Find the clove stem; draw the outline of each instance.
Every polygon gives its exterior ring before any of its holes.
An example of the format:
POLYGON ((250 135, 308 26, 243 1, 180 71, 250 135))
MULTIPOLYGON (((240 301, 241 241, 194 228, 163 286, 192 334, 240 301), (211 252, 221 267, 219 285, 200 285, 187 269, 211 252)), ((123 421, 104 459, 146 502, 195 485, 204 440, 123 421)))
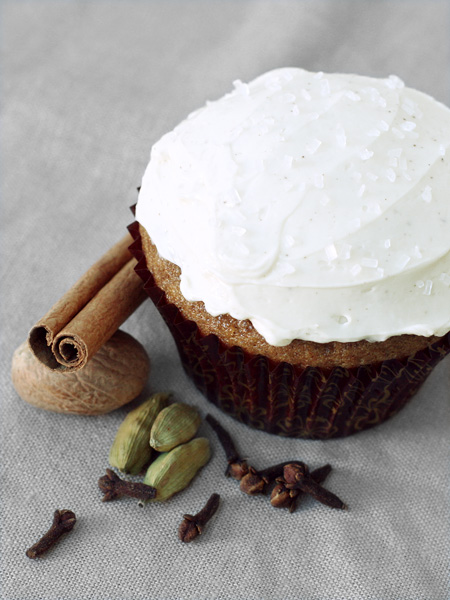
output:
POLYGON ((309 494, 319 502, 333 508, 344 510, 348 508, 346 504, 340 500, 337 496, 316 482, 311 478, 306 478, 296 483, 294 488, 309 494))
POLYGON ((329 474, 331 472, 332 468, 330 464, 327 464, 323 466, 312 471, 310 475, 313 480, 318 484, 319 484, 323 483, 329 474))
POLYGON ((142 483, 137 483, 124 480, 119 477, 115 472, 110 469, 106 469, 106 475, 101 477, 98 482, 99 487, 104 494, 102 501, 109 501, 124 496, 132 497, 144 501, 149 500, 155 497, 157 492, 155 488, 142 483))
POLYGON ((239 456, 234 443, 230 435, 222 426, 211 414, 207 414, 206 420, 216 433, 221 444, 225 452, 228 463, 228 466, 225 472, 226 476, 230 476, 238 480, 240 480, 248 471, 248 466, 246 461, 239 456))

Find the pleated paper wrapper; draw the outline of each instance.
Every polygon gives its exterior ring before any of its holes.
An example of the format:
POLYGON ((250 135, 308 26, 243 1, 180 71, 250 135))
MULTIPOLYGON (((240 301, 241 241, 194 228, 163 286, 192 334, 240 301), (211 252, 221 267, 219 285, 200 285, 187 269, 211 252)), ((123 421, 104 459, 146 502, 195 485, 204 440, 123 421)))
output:
POLYGON ((410 357, 399 360, 393 359, 379 363, 352 368, 337 367, 330 369, 294 366, 285 362, 272 361, 264 356, 251 354, 236 346, 228 347, 215 335, 202 336, 195 322, 185 319, 175 305, 167 302, 164 291, 157 286, 151 273, 148 269, 142 247, 138 223, 134 222, 128 228, 135 241, 129 249, 138 261, 135 270, 144 282, 144 288, 165 321, 176 343, 184 369, 200 391, 221 410, 252 427, 283 436, 316 439, 325 439, 346 436, 377 425, 396 414, 418 390, 434 368, 450 351, 450 332, 432 345, 410 357))

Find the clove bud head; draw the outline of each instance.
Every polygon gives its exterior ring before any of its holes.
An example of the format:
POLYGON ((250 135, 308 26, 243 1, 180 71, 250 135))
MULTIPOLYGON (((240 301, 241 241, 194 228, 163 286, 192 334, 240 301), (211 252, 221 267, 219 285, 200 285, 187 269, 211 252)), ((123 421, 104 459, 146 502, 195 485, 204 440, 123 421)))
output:
POLYGON ((234 458, 228 462, 228 465, 225 473, 227 477, 231 477, 239 481, 249 472, 249 467, 246 461, 238 458, 234 458))
POLYGON ((251 496, 264 493, 268 480, 260 475, 253 467, 249 467, 248 473, 243 476, 240 482, 240 490, 245 493, 251 496))
POLYGON ((271 505, 277 508, 289 508, 290 512, 293 512, 295 505, 295 501, 297 497, 299 492, 296 490, 290 490, 285 487, 284 483, 280 481, 273 489, 271 495, 270 499, 271 505))
POLYGON ((208 500, 205 506, 195 515, 187 514, 183 515, 183 520, 178 529, 178 536, 181 541, 185 543, 189 543, 202 533, 204 527, 211 518, 216 512, 218 508, 220 500, 219 494, 213 493, 208 500))
POLYGON ((202 533, 202 527, 197 524, 193 515, 185 514, 181 523, 179 527, 178 534, 180 540, 185 543, 189 543, 202 533))
POLYGON ((309 470, 306 464, 300 461, 299 462, 291 463, 285 466, 283 470, 283 479, 287 485, 299 483, 297 482, 301 481, 305 477, 309 476, 309 470))

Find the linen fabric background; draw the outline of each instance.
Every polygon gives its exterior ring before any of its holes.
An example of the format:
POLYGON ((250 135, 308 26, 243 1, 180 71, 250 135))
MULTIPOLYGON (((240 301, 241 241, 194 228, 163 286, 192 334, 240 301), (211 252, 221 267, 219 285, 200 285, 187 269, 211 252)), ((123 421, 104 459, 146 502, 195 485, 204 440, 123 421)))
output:
POLYGON ((149 300, 122 327, 145 345, 153 364, 146 392, 172 390, 175 398, 197 406, 204 416, 209 410, 230 430, 243 454, 258 468, 297 457, 315 468, 328 462, 334 467, 326 485, 349 505, 348 513, 329 509, 307 498, 294 514, 272 508, 266 497, 248 498, 240 492, 237 483, 224 477, 225 458, 214 435, 204 423, 199 433, 210 438, 214 457, 189 488, 165 504, 140 507, 132 498, 103 504, 97 481, 108 465, 108 453, 117 428, 132 405, 100 417, 68 416, 41 411, 20 400, 9 379, 12 352, 26 337, 29 329, 99 256, 123 236, 152 144, 194 109, 230 90, 233 79, 249 80, 266 70, 282 66, 382 76, 392 74, 450 105, 450 5, 449 1, 291 0, 3 1, 1 5, 1 88, 2 284, 1 367, 1 598, 9 600, 98 599, 201 599, 440 600, 449 598, 449 492, 450 358, 443 361, 409 405, 388 423, 349 438, 322 442, 283 439, 250 429, 221 414, 200 395, 185 376, 169 333, 149 300), (73 531, 43 558, 32 562, 24 553, 50 526, 55 508, 72 508, 79 519, 73 531), (222 496, 220 508, 200 539, 186 546, 177 539, 177 528, 184 512, 196 513, 214 490, 222 496))

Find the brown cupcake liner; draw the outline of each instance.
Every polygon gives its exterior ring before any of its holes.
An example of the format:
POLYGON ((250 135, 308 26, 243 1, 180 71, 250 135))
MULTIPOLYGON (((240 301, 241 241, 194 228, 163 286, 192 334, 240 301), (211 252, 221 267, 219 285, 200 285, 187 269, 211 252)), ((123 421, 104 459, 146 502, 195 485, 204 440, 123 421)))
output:
POLYGON ((346 436, 379 424, 397 413, 418 390, 436 365, 450 352, 450 332, 432 345, 405 359, 394 359, 350 369, 339 367, 328 369, 313 367, 296 367, 285 362, 274 362, 264 356, 249 354, 238 346, 226 347, 215 334, 202 335, 195 322, 185 319, 176 306, 167 301, 164 292, 157 286, 151 273, 148 269, 142 247, 138 223, 134 222, 128 228, 135 241, 129 249, 138 261, 135 270, 144 282, 144 288, 164 319, 175 340, 184 369, 200 391, 213 403, 225 412, 252 427, 283 436, 322 439, 346 436))

